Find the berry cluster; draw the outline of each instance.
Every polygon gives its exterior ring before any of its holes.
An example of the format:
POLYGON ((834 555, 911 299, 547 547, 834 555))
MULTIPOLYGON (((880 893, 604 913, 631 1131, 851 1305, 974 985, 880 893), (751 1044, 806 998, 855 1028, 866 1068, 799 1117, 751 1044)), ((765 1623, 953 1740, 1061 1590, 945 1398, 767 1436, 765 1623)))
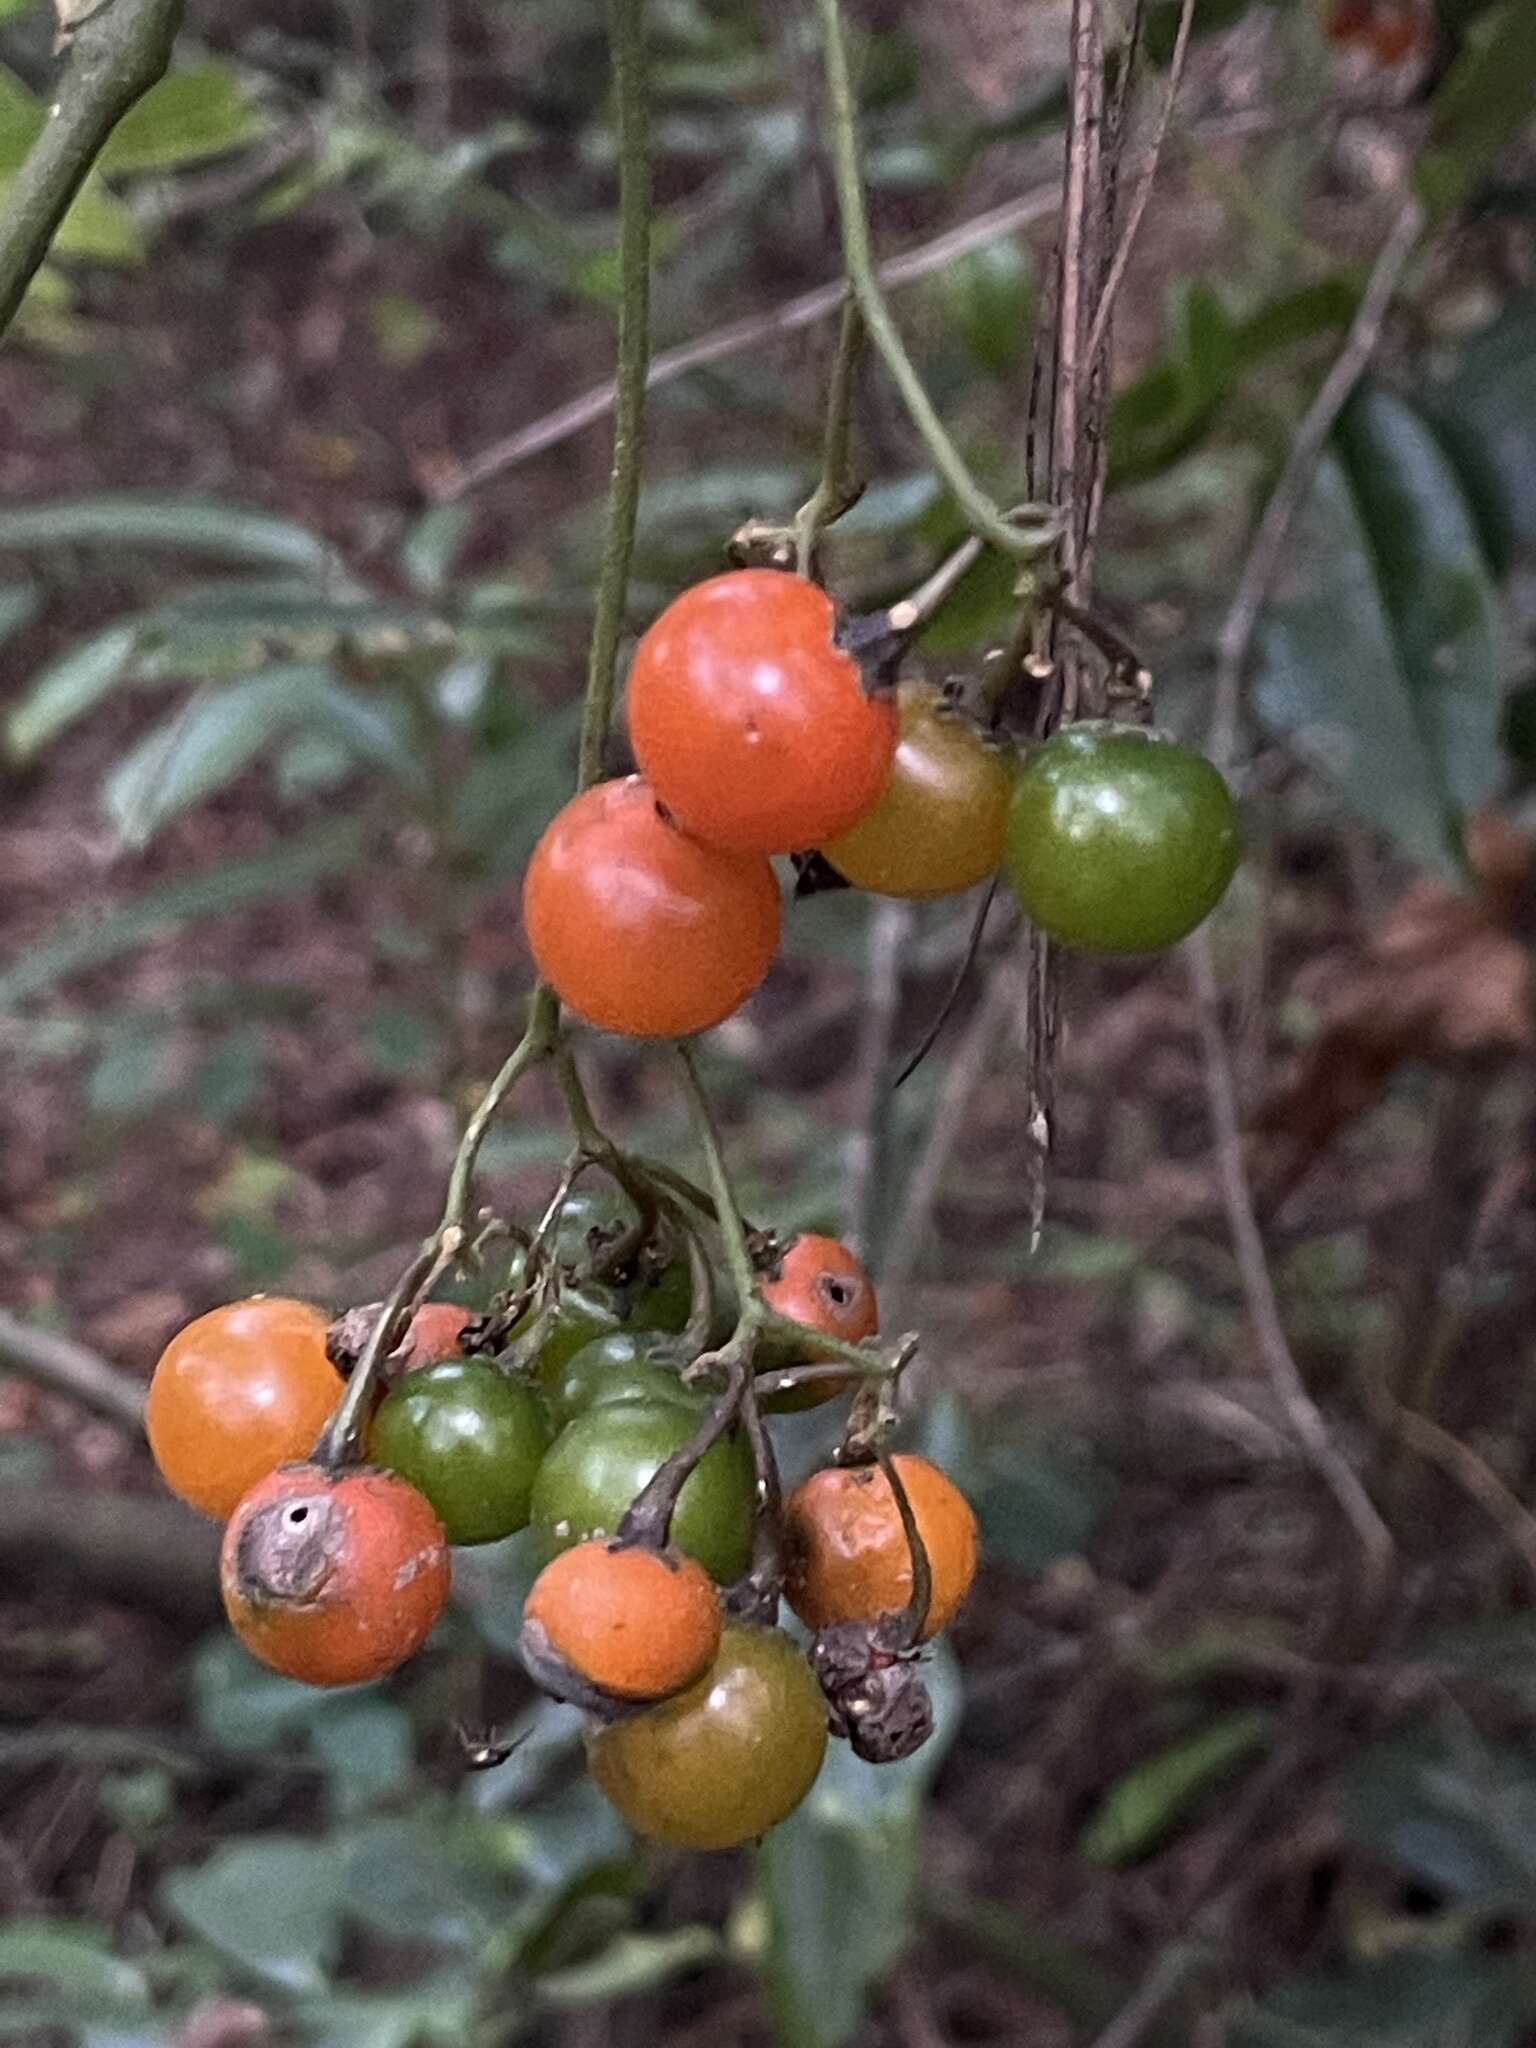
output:
POLYGON ((593 1024, 634 1037, 683 1039, 724 1020, 763 979, 779 942, 780 894, 771 856, 816 853, 851 885, 902 897, 943 896, 1005 870, 1027 914, 1054 939, 1110 953, 1169 946, 1221 898, 1238 856, 1234 809, 1222 779, 1203 758, 1137 727, 1074 724, 1022 758, 995 716, 983 727, 926 684, 893 682, 900 612, 850 622, 818 585, 793 573, 748 569, 712 578, 674 601, 638 644, 627 708, 639 775, 584 789, 547 828, 524 878, 525 923, 550 1024, 524 1046, 557 1062, 580 1139, 552 1200, 531 1232, 493 1218, 470 1247, 461 1202, 484 1117, 471 1121, 442 1227, 388 1304, 327 1321, 303 1302, 257 1298, 210 1312, 179 1333, 159 1361, 147 1404, 151 1450, 171 1489, 227 1523, 220 1560, 223 1601, 240 1639, 273 1669, 317 1685, 370 1681, 420 1649, 448 1598, 451 1549, 530 1531, 543 1563, 521 1616, 522 1661, 544 1691, 586 1710, 593 1776, 637 1830, 681 1847, 720 1848, 758 1836, 793 1811, 817 1776, 830 1730, 874 1763, 909 1755, 932 1731, 919 1651, 958 1611, 978 1565, 977 1522, 958 1488, 927 1460, 886 1450, 897 1384, 915 1339, 880 1351, 875 1290, 858 1259, 833 1239, 752 1232, 742 1221, 689 1054, 678 1052, 714 1193, 624 1155, 594 1125, 551 995, 593 1024), (843 1395, 851 1400, 836 1461, 781 1500, 770 1417, 843 1395), (502 1286, 484 1315, 420 1299, 451 1258, 478 1266, 494 1240, 513 1243, 502 1286), (777 1624, 783 1600, 813 1634, 808 1656, 777 1624), (579 1181, 593 1166, 614 1184, 607 1205, 579 1181))
POLYGON ((602 1028, 640 1038, 688 1036, 724 1021, 761 982, 779 945, 780 898, 769 856, 817 851, 852 886, 901 898, 941 897, 983 882, 1004 864, 1020 904, 1047 934, 1085 951, 1144 952, 1174 944, 1215 908, 1236 866, 1239 843, 1234 806, 1220 774, 1200 756, 1143 728, 1086 723, 1056 734, 1023 763, 1010 740, 974 722, 927 683, 869 680, 851 645, 859 638, 823 589, 797 574, 749 568, 716 576, 682 594, 639 641, 628 684, 628 726, 640 774, 585 790, 560 811, 541 839, 524 878, 525 928, 539 970, 571 1009, 602 1028))
MULTIPOLYGON (((719 1848, 757 1836, 786 1816, 814 1782, 831 1728, 872 1760, 907 1754, 930 1732, 927 1696, 914 1665, 919 1645, 954 1616, 977 1566, 976 1523, 961 1493, 925 1459, 880 1454, 815 1473, 783 1503, 763 1499, 747 1430, 732 1418, 700 1449, 721 1412, 685 1261, 672 1256, 665 1229, 635 1251, 633 1207, 574 1189, 561 1215, 554 1305, 531 1308, 523 1253, 489 1314, 431 1302, 416 1310, 369 1414, 363 1465, 315 1451, 356 1358, 350 1317, 332 1324, 304 1302, 258 1297, 206 1313, 175 1336, 157 1365, 147 1405, 150 1443, 163 1479, 181 1497, 227 1521, 220 1560, 223 1603, 240 1640, 274 1670, 317 1685, 363 1682, 393 1670, 422 1647, 448 1597, 451 1549, 530 1530, 544 1564, 523 1609, 522 1658, 536 1684, 588 1711, 590 1764, 597 1782, 637 1831, 682 1847, 719 1848), (816 1636, 809 1657, 774 1624, 780 1593, 816 1636), (625 1262, 619 1287, 589 1279, 618 1250, 625 1262)), ((771 1318, 755 1356, 754 1407, 768 1413, 834 1397, 860 1378, 849 1348, 876 1335, 876 1294, 860 1262, 835 1240, 804 1233, 785 1242, 754 1237, 760 1297, 771 1318), (841 1370, 816 1338, 843 1346, 841 1370)))

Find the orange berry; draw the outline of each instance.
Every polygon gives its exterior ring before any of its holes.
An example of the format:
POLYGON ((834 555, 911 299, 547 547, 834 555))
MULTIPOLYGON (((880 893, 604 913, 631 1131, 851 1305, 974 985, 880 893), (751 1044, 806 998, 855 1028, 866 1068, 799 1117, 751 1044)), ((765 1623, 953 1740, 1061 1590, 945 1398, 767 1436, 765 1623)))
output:
POLYGON ((172 1339, 158 1362, 148 1392, 145 1422, 151 1451, 162 1477, 174 1493, 211 1516, 226 1517, 255 1482, 283 1463, 307 1457, 343 1390, 325 1350, 327 1322, 320 1310, 297 1300, 259 1296, 215 1309, 191 1322, 172 1339))
MULTIPOLYGON (((821 1469, 804 1481, 787 1502, 785 1519, 790 1561, 785 1594, 797 1615, 815 1631, 843 1621, 873 1622, 904 1607, 912 1592, 911 1555, 896 1499, 879 1465, 821 1469)), ((906 1490, 928 1558, 932 1583, 923 1639, 945 1628, 963 1602, 976 1572, 979 1549, 977 1521, 968 1501, 944 1472, 923 1457, 900 1453, 893 1462, 906 1490)))
MULTIPOLYGON (((803 1232, 792 1240, 780 1258, 777 1271, 762 1287, 763 1302, 775 1312, 854 1344, 878 1331, 878 1305, 872 1281, 859 1259, 837 1239, 803 1232)), ((833 1377, 799 1387, 763 1392, 761 1405, 769 1412, 793 1412, 837 1398, 853 1381, 833 1377)), ((764 1390, 773 1390, 774 1373, 797 1364, 813 1364, 828 1357, 810 1341, 787 1345, 772 1336, 759 1347, 758 1369, 764 1390)))
POLYGON ((523 1628, 536 1655, 551 1652, 579 1678, 598 1690, 626 1700, 661 1699, 693 1683, 712 1664, 721 1640, 722 1620, 716 1586, 702 1566, 683 1554, 589 1540, 555 1557, 536 1579, 525 1604, 523 1628))
POLYGON ((423 1645, 446 1601, 451 1576, 447 1541, 437 1515, 417 1489, 390 1473, 365 1466, 333 1473, 313 1464, 289 1464, 263 1478, 241 1500, 227 1525, 221 1552, 221 1589, 230 1624, 251 1654, 286 1676, 319 1685, 358 1684, 393 1670, 423 1645))
POLYGON ((781 913, 779 886, 766 856, 722 851, 687 835, 658 805, 654 790, 637 776, 598 784, 573 798, 549 824, 535 849, 523 878, 523 913, 527 940, 540 972, 567 1006, 602 1029, 634 1037, 685 1037, 713 1027, 733 1013, 763 981, 779 944, 781 913))

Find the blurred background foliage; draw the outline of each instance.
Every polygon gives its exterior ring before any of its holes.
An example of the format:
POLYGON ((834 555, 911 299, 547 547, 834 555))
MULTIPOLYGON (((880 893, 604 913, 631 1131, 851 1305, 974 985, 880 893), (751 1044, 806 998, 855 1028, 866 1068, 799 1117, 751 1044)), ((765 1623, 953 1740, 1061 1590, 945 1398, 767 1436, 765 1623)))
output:
MULTIPOLYGON (((916 1039, 962 954, 970 908, 898 912, 834 894, 797 906, 770 986, 708 1049, 751 1213, 853 1230, 886 1254, 887 1323, 926 1330, 919 1435, 979 1500, 989 1575, 935 1680, 940 1733, 912 1763, 877 1773, 837 1749, 808 1804, 754 1857, 692 1862, 638 1851, 579 1772, 575 1716, 532 1700, 511 1655, 528 1563, 517 1542, 459 1558, 455 1609, 430 1655, 394 1684, 320 1697, 260 1672, 214 1626, 209 1534, 156 1497, 138 1444, 21 1371, 0 1386, 0 2038, 101 2048, 708 2040, 1280 2048, 1517 2048, 1536 2039, 1536 1522, 1530 791, 1536 760, 1536 13, 1527 0, 1198 1, 1193 55, 1120 316, 1100 601, 1155 668, 1162 721, 1197 736, 1210 715, 1214 650, 1253 521, 1407 195, 1429 215, 1377 362, 1330 437, 1262 622, 1241 771, 1253 853, 1215 932, 1281 1310, 1305 1376, 1394 1528, 1400 1572, 1387 1634, 1354 1643, 1327 1629, 1356 1561, 1265 1377, 1223 1223, 1190 1000, 1177 962, 1069 969, 1052 1209, 1031 1256, 1012 1014, 966 995, 955 1037, 892 1102, 867 1084, 871 989, 894 984, 884 1042, 916 1039), (500 1768, 470 1772, 458 1726, 517 1744, 500 1768)), ((338 1306, 375 1297, 431 1215, 460 1114, 515 1033, 523 987, 515 877, 568 784, 605 470, 617 258, 603 12, 594 0, 281 0, 258 11, 195 0, 172 73, 121 124, 67 220, 0 369, 0 1300, 26 1328, 74 1334, 141 1376, 174 1326, 219 1298, 277 1285, 338 1306)), ((787 517, 815 478, 838 260, 801 10, 654 0, 658 366, 631 622, 712 566, 740 520, 787 517)), ((1000 501, 1019 496, 1029 364, 1060 166, 1065 15, 1058 0, 868 0, 862 84, 869 185, 898 310, 934 396, 1000 501)), ((878 375, 857 396, 866 496, 827 540, 830 580, 856 604, 896 596, 961 530, 878 375)), ((54 23, 42 0, 0 0, 0 187, 45 118, 54 23)), ((604 1112, 640 1150, 677 1154, 684 1122, 642 1053, 594 1046, 604 1112)), ((485 1149, 499 1204, 536 1203, 565 1142, 556 1103, 533 1093, 485 1149)), ((936 675, 973 664, 1010 623, 1009 577, 984 565, 923 641, 936 675)), ((814 1415, 785 1426, 792 1470, 824 1445, 814 1415)), ((1177 11, 1156 0, 1147 45, 1165 64, 1177 11)))

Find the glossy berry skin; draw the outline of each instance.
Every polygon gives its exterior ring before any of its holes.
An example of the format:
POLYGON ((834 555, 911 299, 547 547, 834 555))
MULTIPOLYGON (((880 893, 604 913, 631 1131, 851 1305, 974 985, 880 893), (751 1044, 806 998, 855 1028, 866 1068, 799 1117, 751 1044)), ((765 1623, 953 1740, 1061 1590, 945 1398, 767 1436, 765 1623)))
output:
POLYGON ((800 576, 747 568, 718 576, 687 590, 658 617, 637 646, 628 684, 627 719, 637 761, 661 800, 684 828, 710 844, 744 853, 786 852, 812 847, 848 829, 877 799, 889 773, 896 739, 895 709, 888 693, 868 695, 858 663, 834 643, 837 609, 823 590, 800 576))
MULTIPOLYGON (((628 1506, 663 1462, 691 1438, 698 1416, 680 1403, 626 1401, 598 1407, 578 1416, 560 1433, 540 1468, 533 1490, 531 1525, 546 1557, 589 1539, 613 1537, 628 1506)), ((755 1475, 745 1438, 734 1434, 710 1448, 682 1489, 669 1536, 673 1546, 697 1560, 719 1584, 731 1583, 745 1571, 750 1556, 755 1475)))
POLYGON ((785 1820, 811 1790, 825 1755, 828 1728, 821 1694, 801 1649, 780 1631, 733 1623, 726 1626, 714 1665, 695 1685, 654 1709, 614 1722, 587 1735, 588 1760, 596 1783, 633 1830, 655 1841, 690 1850, 725 1849, 751 1841, 785 1820))
POLYGON ((686 1037, 717 1025, 736 1010, 763 980, 780 942, 780 889, 767 859, 702 845, 660 812, 650 785, 632 777, 597 785, 572 799, 546 829, 524 873, 523 908, 527 939, 540 972, 566 1004, 593 1025, 631 1037, 686 1037))
POLYGON ((696 1412, 703 1404, 699 1394, 684 1385, 675 1366, 660 1361, 655 1354, 662 1335, 623 1329, 594 1339, 561 1363, 556 1371, 546 1373, 540 1360, 539 1385, 556 1428, 562 1428, 579 1414, 620 1401, 640 1400, 681 1406, 696 1412))
POLYGON ((1057 732, 1031 759, 1016 784, 1008 819, 1007 872, 1018 901, 1041 930, 1064 944, 1095 953, 1139 953, 1165 949, 1194 930, 1220 901, 1239 862, 1240 836, 1236 806, 1220 774, 1202 754, 1139 729, 1085 725, 1057 732))
POLYGON ((660 1700, 696 1682, 713 1664, 721 1642, 722 1619, 718 1589, 699 1563, 678 1553, 592 1541, 556 1555, 535 1580, 524 1607, 523 1637, 535 1650, 531 1664, 552 1655, 589 1687, 620 1700, 660 1700))
POLYGON ((992 875, 1001 863, 1014 776, 1012 752, 989 742, 965 717, 944 709, 940 692, 924 682, 904 682, 898 692, 899 739, 889 779, 872 808, 843 835, 823 843, 821 853, 856 888, 898 898, 932 898, 967 890, 992 875))
MULTIPOLYGON (((854 1344, 878 1332, 878 1304, 871 1279, 858 1258, 837 1239, 803 1232, 791 1241, 779 1260, 778 1271, 764 1282, 761 1292, 766 1305, 778 1313, 854 1344)), ((784 1341, 772 1335, 759 1344, 757 1371, 766 1391, 761 1404, 767 1412, 790 1412, 819 1405, 844 1393, 852 1380, 833 1379, 784 1390, 773 1390, 773 1373, 795 1365, 814 1363, 830 1356, 811 1341, 784 1341)))
POLYGON ((449 1546, 439 1520, 421 1493, 393 1474, 362 1466, 331 1473, 311 1463, 283 1466, 260 1481, 242 1498, 225 1529, 220 1562, 221 1592, 231 1625, 249 1652, 281 1674, 318 1686, 357 1683, 379 1678, 405 1661, 423 1645, 446 1601, 450 1578, 449 1546))
POLYGON ((483 1360, 450 1359, 413 1371, 382 1403, 372 1424, 368 1448, 373 1461, 407 1480, 424 1495, 442 1522, 450 1543, 469 1545, 499 1540, 527 1526, 533 1480, 553 1434, 543 1403, 532 1390, 483 1360))
MULTIPOLYGON (((870 1465, 818 1470, 799 1486, 786 1504, 785 1523, 790 1562, 785 1594, 796 1614, 813 1630, 848 1621, 873 1622, 904 1607, 913 1592, 910 1552, 894 1494, 881 1468, 870 1465)), ((900 1453, 893 1461, 905 1487, 929 1561, 932 1587, 923 1640, 947 1626, 970 1589, 980 1555, 976 1517, 962 1493, 940 1469, 922 1457, 900 1453)))
POLYGON ((344 1388, 326 1353, 327 1319, 318 1309, 297 1300, 259 1296, 210 1311, 187 1325, 169 1342, 158 1363, 148 1391, 145 1422, 152 1455, 169 1489, 211 1516, 225 1518, 255 1482, 285 1462, 308 1456, 344 1388))

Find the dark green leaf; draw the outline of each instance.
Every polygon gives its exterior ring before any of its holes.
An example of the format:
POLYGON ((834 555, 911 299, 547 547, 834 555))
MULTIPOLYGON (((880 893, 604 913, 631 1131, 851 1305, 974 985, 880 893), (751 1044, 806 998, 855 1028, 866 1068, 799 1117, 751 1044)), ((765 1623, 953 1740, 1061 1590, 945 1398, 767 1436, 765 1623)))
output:
POLYGON ((161 1883, 162 1902, 179 1924, 220 1951, 252 1975, 291 1992, 322 1990, 340 1942, 339 1907, 343 1867, 341 1851, 332 1843, 269 1835, 225 1845, 198 1868, 172 1872, 161 1883))
POLYGON ((989 1456, 973 1499, 980 1519, 986 1551, 1021 1572, 1037 1573, 1059 1558, 1086 1552, 1112 1501, 1112 1490, 1107 1480, 1082 1461, 1005 1445, 989 1456))
POLYGON ((1488 1910, 1536 1911, 1536 1752, 1509 1744, 1494 1744, 1465 1729, 1450 1735, 1430 1730, 1376 1743, 1356 1761, 1341 1790, 1345 1825, 1355 1841, 1400 1863, 1433 1886, 1488 1910))
POLYGON ((1515 543, 1536 541, 1536 287, 1512 296, 1497 319, 1463 345, 1454 373, 1426 393, 1426 401, 1462 471, 1464 482, 1474 503, 1485 507, 1499 555, 1505 555, 1515 543))
POLYGON ((796 1813, 768 1837, 759 1853, 759 1872, 770 1921, 766 1976, 780 2040, 789 2048, 836 2048, 860 2026, 867 1992, 907 1947, 914 1928, 914 1893, 922 1815, 927 1787, 957 1731, 961 1702, 958 1672, 942 1649, 924 1671, 934 1700, 936 1727, 931 1741, 906 1762, 878 1767, 863 1763, 842 1742, 833 1742, 817 1785, 796 1813))
POLYGON ((125 1116, 141 1114, 173 1092, 180 1077, 177 1038, 164 1022, 152 1018, 129 1016, 110 1020, 103 1033, 99 1054, 86 1082, 86 1103, 94 1113, 125 1116))
POLYGON ((1532 81, 1536 78, 1536 8, 1527 0, 1508 0, 1470 26, 1460 54, 1430 101, 1431 144, 1418 161, 1418 186, 1433 211, 1444 214, 1462 203, 1481 179, 1502 147, 1531 116, 1532 81))
POLYGON ((1228 2037, 1229 2048, 1523 2048, 1528 2020, 1536 2013, 1536 1978, 1516 1967, 1478 1957, 1428 1957, 1409 1954, 1369 1964, 1351 1971, 1297 1977, 1277 1986, 1254 2012, 1237 2020, 1228 2037))
POLYGON ((295 523, 221 501, 151 496, 92 495, 44 500, 0 510, 0 548, 18 550, 72 546, 142 547, 303 570, 319 576, 332 568, 334 559, 328 544, 295 523))
POLYGON ((1496 773, 1505 662, 1493 587, 1457 480, 1421 417, 1385 391, 1364 391, 1345 412, 1334 455, 1324 460, 1294 533, 1290 574, 1261 628, 1260 710, 1305 756, 1338 784, 1348 801, 1417 861, 1457 874, 1464 816, 1489 793, 1496 773))
POLYGON ((1079 1839, 1079 1850, 1091 1862, 1123 1865, 1150 1853, 1187 1815, 1203 1795, 1270 1740, 1274 1716, 1260 1709, 1231 1712, 1138 1765, 1110 1786, 1079 1839))
POLYGON ((175 70, 162 79, 120 119, 103 148, 97 164, 107 174, 175 171, 182 166, 238 147, 265 131, 267 124, 249 105, 235 72, 225 63, 211 62, 175 70))
POLYGON ((494 1839, 483 1824, 435 1807, 416 1815, 377 1819, 352 1828, 341 1838, 343 1899, 349 1912, 386 1935, 428 1941, 443 1947, 473 1948, 486 1941, 508 1910, 508 1878, 492 1853, 494 1839))

